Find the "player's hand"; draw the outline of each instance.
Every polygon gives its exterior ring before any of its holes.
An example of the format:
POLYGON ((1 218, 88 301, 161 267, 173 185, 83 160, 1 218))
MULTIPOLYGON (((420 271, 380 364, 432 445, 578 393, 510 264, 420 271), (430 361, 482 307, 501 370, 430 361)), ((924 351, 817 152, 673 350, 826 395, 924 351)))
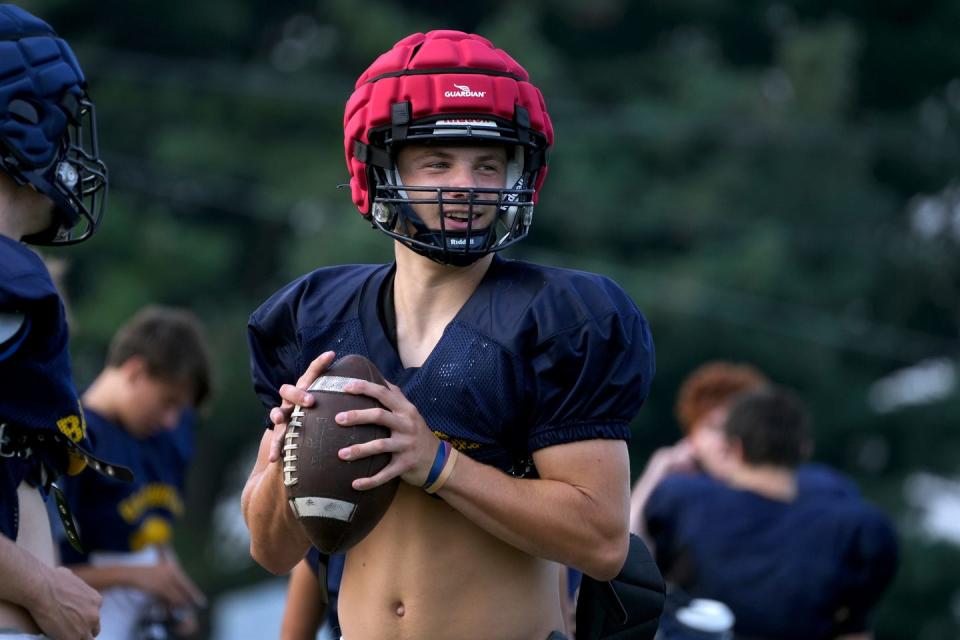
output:
POLYGON ((335 358, 335 353, 331 351, 326 351, 312 361, 295 385, 285 384, 278 390, 282 400, 280 407, 274 407, 270 412, 270 419, 273 423, 273 438, 268 460, 272 463, 280 460, 285 433, 293 410, 296 405, 305 406, 313 406, 314 398, 306 389, 328 368, 335 358))
POLYGON ((388 382, 386 387, 367 381, 357 380, 345 385, 344 392, 368 396, 378 401, 384 408, 375 408, 342 412, 335 417, 337 424, 347 427, 359 424, 377 424, 389 428, 392 434, 387 438, 377 439, 341 449, 338 456, 343 460, 353 460, 387 452, 393 454, 390 463, 374 476, 355 480, 352 485, 356 490, 368 490, 383 484, 397 476, 415 486, 421 486, 426 480, 435 457, 439 441, 429 428, 415 406, 406 399, 399 387, 388 382))
POLYGON ((44 578, 42 594, 36 603, 29 610, 35 621, 46 636, 57 640, 92 639, 100 633, 100 615, 101 595, 70 570, 62 566, 46 568, 49 572, 44 578))
POLYGON ((658 477, 663 477, 669 474, 694 471, 696 467, 696 462, 692 446, 688 439, 684 438, 672 446, 661 448, 654 452, 649 463, 649 469, 655 472, 658 477))
POLYGON ((176 563, 165 561, 156 565, 136 567, 133 580, 135 587, 156 597, 169 607, 176 608, 200 607, 206 605, 206 599, 204 595, 196 585, 182 570, 176 563))
POLYGON ((195 637, 199 629, 199 623, 196 609, 187 607, 188 608, 178 608, 172 611, 172 616, 175 621, 175 630, 178 637, 187 638, 195 637))

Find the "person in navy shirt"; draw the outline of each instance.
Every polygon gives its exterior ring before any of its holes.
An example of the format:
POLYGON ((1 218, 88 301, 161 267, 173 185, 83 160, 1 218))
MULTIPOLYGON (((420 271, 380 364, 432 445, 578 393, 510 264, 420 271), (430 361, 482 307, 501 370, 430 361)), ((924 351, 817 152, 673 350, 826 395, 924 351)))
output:
POLYGON ((733 611, 737 637, 779 640, 869 639, 869 614, 893 578, 897 562, 897 544, 894 529, 886 516, 852 492, 817 474, 811 475, 812 487, 804 489, 795 470, 810 446, 806 410, 794 394, 772 386, 741 394, 734 402, 723 425, 729 457, 721 480, 706 474, 673 474, 662 481, 651 495, 644 512, 647 530, 654 541, 655 556, 665 576, 689 597, 721 600, 733 611))
POLYGON ((69 245, 89 238, 99 225, 106 188, 106 168, 98 156, 94 110, 83 73, 69 45, 47 23, 11 4, 0 6, 0 375, 5 389, 0 400, 0 577, 0 635, 38 637, 39 632, 55 638, 92 638, 99 629, 99 595, 67 569, 53 567, 55 555, 49 520, 42 498, 59 474, 80 472, 90 461, 100 471, 119 471, 85 454, 85 421, 71 377, 67 327, 62 301, 41 258, 22 243, 69 245))
MULTIPOLYGON (((685 377, 677 393, 675 415, 683 436, 676 444, 656 450, 634 485, 631 496, 630 531, 647 538, 644 526, 643 511, 649 496, 664 479, 672 474, 707 474, 717 479, 725 475, 728 456, 724 426, 731 405, 740 394, 759 389, 771 383, 768 377, 752 364, 720 360, 714 360, 700 365, 685 377)), ((859 495, 853 482, 828 466, 805 461, 796 470, 798 485, 802 492, 818 492, 830 495, 859 495)), ((806 452, 805 459, 812 453, 812 449, 806 452)))
POLYGON ((628 554, 629 425, 645 399, 654 373, 654 351, 648 324, 627 294, 607 277, 501 258, 496 252, 523 238, 529 229, 554 133, 541 95, 519 63, 481 37, 451 30, 407 36, 374 62, 358 81, 345 110, 345 149, 355 205, 374 227, 394 239, 394 263, 321 268, 285 286, 252 314, 248 325, 253 384, 269 414, 258 457, 243 493, 242 509, 251 533, 252 556, 268 570, 283 574, 303 558, 309 543, 284 496, 279 452, 293 405, 313 403, 305 389, 338 355, 359 354, 371 359, 390 383, 385 387, 355 380, 345 391, 375 397, 386 410, 348 412, 336 418, 341 427, 373 422, 389 428, 390 437, 340 450, 340 458, 351 461, 379 452, 391 453, 391 463, 378 475, 354 481, 364 491, 397 477, 403 479, 390 508, 368 537, 347 552, 337 605, 345 640, 399 638, 562 638, 559 574, 566 564, 604 581, 619 573, 628 554))
POLYGON ((95 454, 119 461, 134 471, 135 480, 129 484, 89 473, 64 482, 64 491, 80 527, 84 550, 81 554, 65 541, 59 545, 64 563, 103 595, 100 640, 134 640, 143 624, 167 624, 190 632, 196 627, 194 609, 205 601, 201 592, 183 571, 172 548, 173 524, 184 512, 184 483, 192 457, 196 411, 206 400, 211 388, 209 356, 201 325, 191 312, 174 308, 153 306, 142 309, 116 333, 109 347, 106 365, 82 396, 90 440, 95 454))

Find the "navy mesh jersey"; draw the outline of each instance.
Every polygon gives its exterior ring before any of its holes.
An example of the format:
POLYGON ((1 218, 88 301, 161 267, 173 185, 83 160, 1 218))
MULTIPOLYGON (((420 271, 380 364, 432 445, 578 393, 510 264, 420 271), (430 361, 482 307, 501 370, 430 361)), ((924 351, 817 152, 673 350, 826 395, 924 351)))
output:
MULTIPOLYGON (((142 439, 135 438, 119 424, 87 408, 88 430, 93 453, 128 467, 134 472, 134 482, 124 482, 95 473, 87 473, 61 478, 63 489, 80 530, 82 543, 87 553, 98 551, 126 552, 139 550, 149 545, 170 543, 174 519, 182 515, 185 477, 193 454, 196 415, 188 410, 183 412, 176 428, 142 439)), ((68 564, 87 562, 87 555, 77 553, 64 539, 59 542, 63 561, 68 564)))
MULTIPOLYGON (((25 319, 17 333, 0 346, 0 380, 4 386, 0 398, 0 423, 11 423, 24 427, 82 434, 83 420, 71 374, 67 326, 62 302, 46 268, 39 256, 22 244, 0 234, 0 312, 24 314, 25 319)), ((28 459, 0 457, 0 533, 15 539, 18 528, 16 487, 26 478, 32 476, 39 462, 36 456, 28 459)))
POLYGON ((343 266, 318 269, 280 290, 251 315, 248 329, 254 387, 266 408, 280 405, 277 391, 282 384, 295 382, 316 355, 331 349, 341 356, 356 352, 372 360, 388 380, 399 386, 436 434, 476 460, 508 471, 527 461, 534 450, 558 444, 594 438, 629 439, 629 425, 647 395, 654 371, 654 348, 648 324, 627 294, 611 280, 597 275, 495 258, 477 289, 446 328, 434 350, 420 368, 404 368, 383 327, 377 309, 382 286, 391 280, 392 265, 343 266))
POLYGON ((0 348, 0 377, 4 385, 4 392, 0 398, 0 422, 10 422, 26 427, 57 430, 57 422, 79 413, 77 392, 71 378, 71 365, 68 350, 68 331, 62 302, 46 268, 39 256, 22 244, 0 234, 0 311, 24 313, 26 320, 18 336, 0 348))
POLYGON ((862 499, 851 481, 823 467, 814 466, 798 471, 798 495, 791 503, 772 500, 748 491, 731 488, 705 474, 674 474, 664 479, 649 497, 644 514, 661 570, 691 596, 721 600, 731 607, 736 618, 735 632, 746 637, 816 640, 864 632, 868 627, 868 616, 894 575, 898 556, 896 535, 889 519, 862 499))

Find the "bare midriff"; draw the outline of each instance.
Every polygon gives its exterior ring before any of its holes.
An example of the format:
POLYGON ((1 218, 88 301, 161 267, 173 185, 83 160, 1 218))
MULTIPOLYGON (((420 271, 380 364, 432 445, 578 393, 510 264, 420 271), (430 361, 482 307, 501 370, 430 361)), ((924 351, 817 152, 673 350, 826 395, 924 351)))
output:
MULTIPOLYGON (((19 527, 16 542, 17 546, 27 551, 43 563, 49 566, 55 565, 55 554, 49 519, 45 505, 39 491, 22 482, 18 488, 19 527)), ((38 633, 41 631, 25 608, 10 602, 0 600, 0 628, 17 629, 27 633, 38 633)))
POLYGON ((544 640, 552 630, 563 630, 559 596, 559 564, 530 556, 487 533, 445 503, 412 486, 402 483, 390 508, 372 533, 348 553, 337 607, 345 640, 410 640, 428 638, 436 640, 544 640))

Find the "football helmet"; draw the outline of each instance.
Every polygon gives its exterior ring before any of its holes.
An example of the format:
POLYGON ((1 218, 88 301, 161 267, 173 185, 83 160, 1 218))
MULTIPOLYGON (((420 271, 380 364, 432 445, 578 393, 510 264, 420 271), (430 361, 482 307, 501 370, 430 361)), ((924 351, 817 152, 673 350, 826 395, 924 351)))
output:
POLYGON ((50 25, 16 6, 4 3, 0 8, 0 167, 20 185, 28 185, 50 198, 55 204, 54 222, 51 228, 24 238, 27 243, 49 245, 72 244, 84 240, 94 233, 101 221, 107 186, 107 170, 98 150, 94 106, 87 92, 85 77, 70 46, 57 35, 50 25))
POLYGON ((479 35, 446 30, 409 35, 380 57, 360 76, 346 105, 344 119, 345 147, 352 197, 361 214, 377 228, 421 254, 443 264, 466 265, 491 252, 501 250, 525 237, 532 223, 533 209, 547 172, 547 153, 553 142, 553 129, 540 90, 529 82, 528 72, 507 54, 479 35), (500 188, 441 187, 403 184, 395 163, 399 149, 408 144, 465 145, 503 145, 507 151, 506 183, 500 188), (444 205, 462 207, 468 204, 467 229, 453 230, 445 225, 444 205), (428 228, 411 204, 438 205, 440 229, 428 228), (496 220, 485 228, 472 228, 474 208, 496 205, 496 220))

